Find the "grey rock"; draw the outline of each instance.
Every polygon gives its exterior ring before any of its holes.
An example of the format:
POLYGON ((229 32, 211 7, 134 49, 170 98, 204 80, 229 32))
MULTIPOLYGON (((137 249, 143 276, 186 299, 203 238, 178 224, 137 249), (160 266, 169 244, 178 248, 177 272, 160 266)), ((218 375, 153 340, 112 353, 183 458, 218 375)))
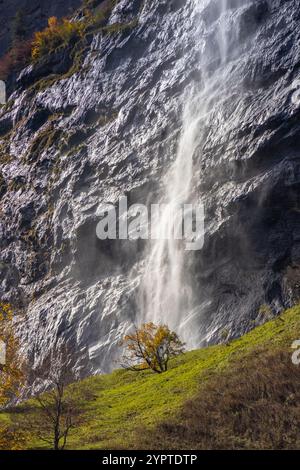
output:
POLYGON ((138 26, 112 34, 95 33, 86 52, 82 69, 37 93, 26 87, 38 70, 31 68, 22 72, 18 89, 11 98, 13 106, 0 117, 0 129, 14 125, 12 135, 1 140, 12 158, 1 165, 1 297, 20 306, 25 312, 18 322, 20 337, 34 368, 43 361, 62 339, 73 353, 73 375, 79 377, 111 370, 119 353, 118 342, 130 325, 139 319, 137 299, 145 262, 144 245, 140 243, 111 241, 101 242, 96 238, 97 210, 102 202, 116 203, 120 195, 127 194, 131 202, 145 202, 159 192, 162 177, 173 162, 180 134, 182 112, 186 88, 202 89, 204 69, 208 75, 220 74, 225 80, 216 92, 222 99, 212 102, 205 122, 199 123, 199 143, 194 159, 193 187, 195 195, 204 200, 206 211, 206 229, 204 249, 187 256, 187 268, 193 275, 198 346, 219 341, 225 328, 231 338, 239 336, 263 320, 259 312, 260 305, 268 304, 273 316, 299 299, 300 259, 299 247, 300 227, 299 189, 300 185, 299 145, 300 117, 300 55, 299 2, 295 0, 255 1, 228 1, 226 13, 229 61, 223 65, 216 37, 221 13, 217 1, 203 1, 202 12, 197 11, 193 0, 137 1, 121 0, 109 23, 132 21, 138 14, 138 26), (34 158, 28 160, 34 140, 48 129, 57 131, 55 140, 43 143, 34 158), (22 184, 12 185, 13 178, 21 178, 22 184), (233 45, 238 41, 239 55, 233 45))

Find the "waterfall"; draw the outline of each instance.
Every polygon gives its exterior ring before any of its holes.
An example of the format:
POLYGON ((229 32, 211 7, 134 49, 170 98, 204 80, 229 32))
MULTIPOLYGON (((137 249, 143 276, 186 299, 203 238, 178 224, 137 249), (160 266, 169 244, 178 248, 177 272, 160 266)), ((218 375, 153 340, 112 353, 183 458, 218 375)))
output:
MULTIPOLYGON (((191 274, 188 268, 189 252, 186 251, 182 242, 172 237, 173 226, 169 210, 165 208, 162 212, 157 224, 154 228, 155 234, 155 240, 149 241, 148 252, 140 293, 142 317, 144 321, 152 321, 156 323, 165 323, 177 332, 186 342, 189 348, 197 347, 201 341, 197 334, 201 305, 197 305, 192 286, 191 274)), ((202 78, 200 85, 194 86, 187 92, 184 98, 185 103, 182 120, 182 128, 175 158, 163 180, 160 204, 170 205, 174 204, 181 205, 193 201, 197 203, 202 201, 194 201, 193 186, 193 156, 201 147, 202 134, 207 118, 213 107, 223 101, 226 91, 226 75, 223 71, 228 62, 228 53, 229 47, 226 26, 228 18, 227 0, 219 0, 219 20, 215 31, 216 55, 220 64, 212 74, 207 65, 215 57, 207 57, 203 51, 199 65, 202 78)), ((205 39, 199 40, 199 47, 205 51, 205 39)), ((195 7, 203 8, 203 1, 196 2, 195 7)))
POLYGON ((164 205, 158 221, 152 228, 155 232, 155 238, 152 242, 148 258, 146 262, 146 268, 142 288, 144 302, 143 309, 145 321, 164 322, 173 328, 178 328, 181 322, 183 308, 186 312, 190 308, 192 301, 192 293, 189 282, 183 278, 186 253, 182 241, 174 239, 172 214, 169 209, 170 205, 176 205, 180 206, 187 202, 191 193, 192 171, 192 158, 197 141, 198 120, 192 116, 190 106, 187 106, 184 114, 182 135, 179 144, 177 156, 174 163, 165 177, 163 195, 160 203, 164 205))

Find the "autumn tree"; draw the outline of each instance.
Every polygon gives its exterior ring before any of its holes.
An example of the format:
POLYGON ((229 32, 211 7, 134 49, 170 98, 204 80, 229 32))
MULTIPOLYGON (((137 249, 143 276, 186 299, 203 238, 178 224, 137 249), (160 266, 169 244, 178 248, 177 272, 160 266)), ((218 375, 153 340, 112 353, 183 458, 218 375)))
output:
POLYGON ((9 304, 0 302, 0 384, 0 409, 4 407, 13 399, 17 397, 23 385, 25 377, 24 370, 24 366, 25 362, 21 356, 19 343, 17 337, 16 339, 14 324, 14 312, 9 304))
POLYGON ((31 39, 27 37, 25 18, 22 10, 18 10, 12 23, 10 46, 6 53, 0 58, 0 80, 8 82, 19 73, 20 70, 27 65, 31 56, 31 39))
POLYGON ((35 372, 36 378, 45 382, 49 390, 33 398, 35 406, 28 419, 28 428, 40 440, 47 443, 54 450, 61 450, 65 449, 69 435, 72 429, 76 428, 84 420, 83 404, 89 397, 89 391, 82 386, 78 387, 76 383, 70 384, 72 377, 70 373, 70 368, 69 357, 66 352, 65 348, 60 348, 58 352, 53 353, 49 358, 46 365, 44 364, 42 369, 35 372))
POLYGON ((76 21, 71 21, 66 18, 59 20, 55 17, 50 17, 48 20, 48 26, 43 30, 35 33, 33 38, 31 56, 34 61, 54 51, 55 49, 69 45, 72 40, 76 40, 82 38, 85 30, 85 26, 84 22, 76 21))
MULTIPOLYGON (((25 362, 20 352, 20 346, 15 334, 14 321, 14 314, 11 306, 7 303, 0 302, 0 412, 4 410, 12 401, 18 397, 25 381, 25 362)), ((24 443, 24 434, 14 422, 5 420, 0 420, 0 450, 16 450, 21 448, 24 443)))
POLYGON ((157 373, 161 373, 167 371, 170 358, 174 357, 184 352, 184 345, 175 332, 171 331, 167 325, 156 325, 151 322, 143 324, 140 328, 135 327, 134 332, 125 336, 120 345, 124 347, 124 352, 122 358, 122 367, 128 370, 135 371, 141 371, 149 369, 157 373))
POLYGON ((0 423, 0 451, 7 450, 23 450, 26 448, 26 444, 28 437, 28 432, 23 429, 20 425, 19 421, 15 415, 11 415, 9 421, 7 418, 0 423))

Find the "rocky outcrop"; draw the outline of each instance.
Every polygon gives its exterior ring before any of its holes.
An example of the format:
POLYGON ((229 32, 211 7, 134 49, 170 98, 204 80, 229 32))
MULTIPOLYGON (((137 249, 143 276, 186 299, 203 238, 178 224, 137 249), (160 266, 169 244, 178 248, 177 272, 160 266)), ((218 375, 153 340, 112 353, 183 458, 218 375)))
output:
MULTIPOLYGON (((218 1, 169 0, 145 1, 121 0, 108 22, 115 27, 94 33, 87 38, 80 65, 70 71, 58 70, 50 76, 46 65, 40 69, 30 66, 19 76, 18 87, 0 118, 1 200, 1 297, 12 302, 24 312, 20 319, 19 332, 34 367, 43 361, 62 339, 73 353, 73 374, 81 376, 110 370, 118 353, 118 341, 129 326, 138 319, 138 290, 145 263, 144 246, 133 242, 101 242, 96 238, 97 210, 103 202, 117 202, 120 195, 127 194, 131 202, 147 202, 159 189, 161 180, 174 158, 181 128, 181 118, 187 87, 199 89, 216 73, 223 77, 216 91, 218 99, 212 99, 205 120, 199 123, 199 141, 194 157, 194 193, 206 203, 206 229, 204 249, 189 256, 189 268, 193 275, 193 287, 197 300, 194 306, 193 324, 200 345, 221 339, 225 330, 230 337, 238 336, 299 298, 300 273, 299 138, 300 88, 299 5, 298 0, 250 1, 228 0, 222 10, 218 1), (229 61, 222 62, 222 48, 217 40, 221 15, 224 15, 229 61)), ((51 56, 45 63, 60 63, 59 58, 51 56)))

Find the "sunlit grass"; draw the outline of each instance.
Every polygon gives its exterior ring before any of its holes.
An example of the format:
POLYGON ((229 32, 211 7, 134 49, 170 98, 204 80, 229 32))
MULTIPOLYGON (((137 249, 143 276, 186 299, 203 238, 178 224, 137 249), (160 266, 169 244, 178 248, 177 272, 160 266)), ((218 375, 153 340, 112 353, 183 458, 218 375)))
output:
MULTIPOLYGON (((279 317, 257 328, 240 338, 229 343, 210 347, 185 353, 172 361, 168 372, 161 374, 146 372, 135 373, 122 370, 117 370, 111 374, 88 378, 81 383, 92 391, 93 399, 85 403, 87 418, 85 424, 72 432, 68 442, 68 448, 80 449, 119 448, 129 448, 135 439, 137 429, 141 427, 152 427, 160 421, 175 415, 186 400, 194 395, 205 381, 213 374, 221 374, 224 368, 230 367, 230 361, 234 359, 245 360, 247 355, 254 349, 262 352, 284 347, 289 349, 293 340, 300 338, 300 305, 288 310, 279 317)), ((28 448, 44 448, 43 444, 31 439, 28 443, 28 448)), ((9 419, 7 415, 2 415, 2 419, 9 419)))

